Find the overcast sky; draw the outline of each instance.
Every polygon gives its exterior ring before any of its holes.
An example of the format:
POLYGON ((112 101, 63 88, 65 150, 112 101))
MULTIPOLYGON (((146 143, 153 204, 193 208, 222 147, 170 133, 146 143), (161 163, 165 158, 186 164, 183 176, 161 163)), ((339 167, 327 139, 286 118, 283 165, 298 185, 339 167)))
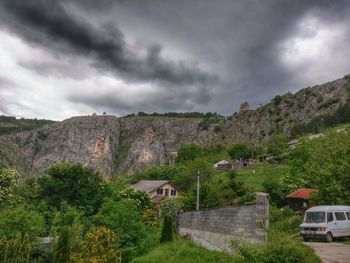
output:
POLYGON ((342 77, 350 72, 350 1, 274 0, 148 0, 119 0, 0 0, 0 113, 20 117, 34 117, 61 120, 72 116, 106 112, 120 116, 133 112, 210 111, 228 115, 238 110, 241 102, 248 101, 254 108, 269 101, 273 96, 342 77))

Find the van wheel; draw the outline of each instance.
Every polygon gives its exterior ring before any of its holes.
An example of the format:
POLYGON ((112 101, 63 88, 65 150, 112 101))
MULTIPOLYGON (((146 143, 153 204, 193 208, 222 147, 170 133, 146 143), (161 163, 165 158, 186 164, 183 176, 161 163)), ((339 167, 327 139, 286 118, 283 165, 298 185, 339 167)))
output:
POLYGON ((326 235, 326 241, 330 243, 333 241, 333 237, 331 232, 328 232, 326 235))
POLYGON ((309 242, 310 240, 310 238, 304 236, 303 238, 304 242, 309 242))

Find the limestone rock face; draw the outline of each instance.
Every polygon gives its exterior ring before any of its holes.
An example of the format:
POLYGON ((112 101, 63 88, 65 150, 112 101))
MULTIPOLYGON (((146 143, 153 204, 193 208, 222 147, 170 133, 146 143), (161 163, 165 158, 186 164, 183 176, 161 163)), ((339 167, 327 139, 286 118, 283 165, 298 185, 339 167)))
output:
POLYGON ((121 172, 131 173, 132 171, 152 166, 169 163, 170 153, 177 150, 182 143, 207 143, 214 139, 214 134, 211 130, 203 131, 198 129, 198 123, 202 120, 198 119, 164 118, 158 117, 138 117, 118 118, 114 116, 92 116, 76 117, 31 131, 18 133, 4 136, 0 136, 0 166, 14 167, 27 176, 41 175, 52 163, 67 162, 78 163, 95 168, 105 177, 109 178, 121 172))
POLYGON ((349 101, 350 75, 341 79, 310 88, 304 89, 294 94, 286 94, 255 110, 245 111, 227 118, 224 123, 210 123, 203 128, 202 119, 194 118, 150 117, 127 117, 119 118, 110 115, 74 117, 60 122, 56 122, 34 130, 0 136, 0 166, 13 167, 19 170, 25 176, 40 176, 50 165, 60 162, 80 163, 97 169, 104 177, 109 178, 121 173, 129 174, 136 170, 144 169, 151 166, 165 164, 174 159, 174 154, 182 144, 194 143, 199 144, 207 144, 211 143, 230 144, 249 141, 259 143, 270 138, 275 133, 282 132, 289 135, 293 127, 297 124, 310 122, 315 117, 333 113, 341 106, 349 101))

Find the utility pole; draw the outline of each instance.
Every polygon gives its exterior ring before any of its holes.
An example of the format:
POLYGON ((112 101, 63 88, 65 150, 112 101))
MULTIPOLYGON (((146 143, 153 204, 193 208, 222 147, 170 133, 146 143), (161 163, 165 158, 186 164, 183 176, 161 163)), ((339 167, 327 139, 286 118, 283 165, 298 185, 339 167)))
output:
POLYGON ((200 176, 200 172, 198 169, 197 176, 197 199, 196 206, 196 210, 199 210, 199 196, 200 182, 199 178, 200 176))

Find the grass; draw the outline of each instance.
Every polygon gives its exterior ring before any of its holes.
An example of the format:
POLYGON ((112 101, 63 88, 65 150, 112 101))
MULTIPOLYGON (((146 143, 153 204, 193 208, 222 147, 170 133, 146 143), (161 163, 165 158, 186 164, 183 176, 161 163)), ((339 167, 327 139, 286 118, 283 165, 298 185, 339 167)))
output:
POLYGON ((241 170, 238 170, 238 174, 237 179, 245 183, 245 185, 252 189, 254 191, 263 191, 263 182, 267 179, 273 179, 278 178, 282 175, 288 172, 289 166, 285 164, 260 164, 253 168, 245 168, 241 170), (253 174, 253 170, 255 170, 255 174, 253 174))
POLYGON ((178 237, 172 242, 166 243, 161 245, 157 247, 149 253, 143 256, 133 259, 131 263, 157 263, 159 262, 176 263, 180 262, 185 263, 209 262, 222 263, 228 263, 243 262, 237 257, 229 256, 227 254, 215 251, 211 251, 196 245, 190 241, 178 237))

